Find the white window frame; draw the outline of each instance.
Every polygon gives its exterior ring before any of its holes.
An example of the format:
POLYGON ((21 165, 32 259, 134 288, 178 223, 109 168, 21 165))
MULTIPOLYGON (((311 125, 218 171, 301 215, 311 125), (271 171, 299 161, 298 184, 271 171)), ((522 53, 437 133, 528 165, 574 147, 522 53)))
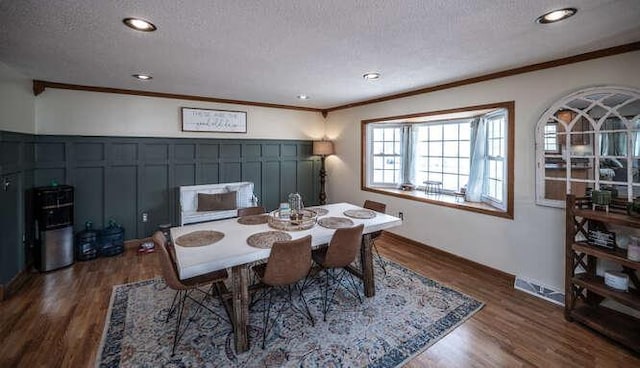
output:
MULTIPOLYGON (((515 123, 514 115, 515 105, 514 101, 504 102, 406 115, 364 120, 361 123, 361 189, 366 191, 449 207, 510 219, 514 217, 513 191, 514 179, 514 140, 513 127, 515 123), (373 183, 372 170, 373 161, 372 156, 372 127, 379 124, 396 127, 441 121, 457 121, 474 118, 500 109, 505 109, 504 132, 502 142, 502 148, 505 155, 499 155, 503 162, 503 181, 502 192, 504 200, 500 203, 493 201, 493 203, 467 202, 459 197, 459 193, 442 193, 441 200, 431 192, 426 194, 422 183, 412 183, 418 187, 406 187, 409 169, 407 159, 400 166, 402 170, 400 177, 405 182, 393 185, 373 183)), ((408 146, 414 153, 416 149, 412 145, 409 132, 403 128, 403 135, 401 139, 404 152, 408 146)))
POLYGON ((374 172, 373 161, 375 157, 400 157, 401 161, 400 172, 399 174, 402 179, 404 175, 403 169, 404 165, 404 160, 402 148, 403 136, 402 124, 369 124, 367 127, 369 136, 373 137, 373 130, 377 128, 381 129, 390 128, 400 128, 400 141, 401 150, 399 154, 388 155, 390 154, 377 155, 373 153, 373 139, 367 141, 367 156, 372 164, 367 174, 367 182, 370 186, 391 188, 399 186, 395 183, 377 182, 374 181, 374 172))
MULTIPOLYGON (((437 121, 421 124, 414 124, 414 127, 418 129, 435 125, 439 125, 443 127, 443 136, 438 140, 432 140, 430 135, 428 141, 418 141, 418 143, 442 142, 443 146, 443 151, 441 156, 418 156, 416 152, 415 160, 419 157, 424 157, 429 158, 434 157, 438 157, 443 160, 448 158, 457 160, 458 168, 457 173, 445 172, 444 169, 444 165, 437 174, 445 175, 446 174, 458 176, 458 184, 453 190, 443 187, 443 192, 450 195, 460 190, 461 186, 460 177, 463 176, 469 177, 469 173, 460 173, 460 168, 459 163, 461 158, 467 158, 470 162, 470 152, 468 156, 461 156, 459 146, 461 142, 469 142, 470 146, 470 138, 461 140, 460 137, 460 124, 469 123, 473 119, 448 119, 450 120, 437 121), (454 124, 458 126, 458 138, 455 140, 444 138, 444 129, 445 125, 450 125, 454 124), (457 155, 453 156, 444 155, 444 142, 457 142, 458 146, 457 155)), ((427 173, 427 180, 430 180, 428 173, 437 173, 428 169, 429 164, 427 164, 427 170, 422 171, 427 173)), ((418 185, 418 189, 424 189, 423 186, 418 185)), ((419 184, 423 182, 420 179, 419 184)))
MULTIPOLYGON (((501 186, 502 198, 493 197, 489 195, 489 189, 485 187, 483 197, 484 201, 495 207, 505 210, 506 208, 506 200, 508 187, 507 184, 507 161, 505 156, 507 151, 507 147, 506 143, 508 135, 508 111, 498 111, 486 115, 485 117, 488 121, 499 116, 503 118, 500 137, 495 139, 500 139, 500 153, 496 156, 490 156, 488 153, 485 158, 485 176, 486 180, 485 185, 489 185, 489 182, 493 180, 490 176, 490 163, 494 161, 503 163, 501 172, 502 176, 501 180, 501 186)), ((488 148, 492 138, 489 137, 489 133, 487 133, 486 139, 488 148)))

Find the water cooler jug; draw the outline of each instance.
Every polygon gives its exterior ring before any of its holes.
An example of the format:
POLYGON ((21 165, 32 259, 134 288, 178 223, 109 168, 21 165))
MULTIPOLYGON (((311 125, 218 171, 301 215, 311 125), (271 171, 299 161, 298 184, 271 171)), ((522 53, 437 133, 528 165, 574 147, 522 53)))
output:
POLYGON ((100 232, 100 247, 99 254, 102 256, 114 256, 120 254, 124 252, 124 228, 119 225, 113 219, 109 221, 109 225, 100 232))
POLYGON ((78 261, 85 261, 95 259, 98 255, 99 245, 98 232, 92 228, 93 225, 91 221, 87 221, 85 224, 85 229, 81 231, 76 234, 75 251, 76 254, 75 259, 78 261))

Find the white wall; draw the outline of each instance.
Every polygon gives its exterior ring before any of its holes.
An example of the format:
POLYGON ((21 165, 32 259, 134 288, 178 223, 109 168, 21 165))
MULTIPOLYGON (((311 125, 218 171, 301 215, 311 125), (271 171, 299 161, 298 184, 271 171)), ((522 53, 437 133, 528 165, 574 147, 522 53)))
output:
POLYGON ((6 65, 0 62, 0 130, 25 133, 35 133, 35 121, 34 98, 32 90, 32 81, 6 65))
POLYGON ((394 230, 398 234, 497 269, 562 290, 564 281, 564 210, 535 205, 535 163, 534 130, 539 117, 553 102, 574 91, 588 87, 602 85, 616 85, 640 88, 640 51, 505 78, 329 113, 326 134, 335 141, 337 155, 328 157, 328 194, 330 202, 345 201, 360 203, 368 198, 387 203, 388 212, 394 214, 403 210, 405 219, 403 226, 394 230), (514 221, 481 214, 366 192, 360 190, 360 120, 469 106, 515 100, 515 203, 514 221))
POLYGON ((79 91, 52 89, 48 89, 36 98, 36 130, 38 134, 122 136, 218 138, 249 139, 319 139, 324 135, 324 119, 320 113, 314 112, 268 108, 242 105, 222 104, 159 98, 79 91), (181 132, 180 107, 193 107, 240 111, 247 111, 247 134, 228 133, 181 132))

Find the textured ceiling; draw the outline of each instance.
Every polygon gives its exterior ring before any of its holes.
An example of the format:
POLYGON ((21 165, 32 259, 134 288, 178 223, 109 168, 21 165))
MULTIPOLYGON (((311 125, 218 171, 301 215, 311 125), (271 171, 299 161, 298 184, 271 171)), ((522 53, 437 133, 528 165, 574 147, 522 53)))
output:
POLYGON ((0 61, 20 71, 28 77, 53 82, 193 95, 320 108, 327 108, 587 52, 640 40, 640 0, 540 0, 532 1, 510 0, 272 0, 268 1, 162 0, 0 0, 0 61), (563 23, 537 25, 534 20, 543 13, 564 6, 579 8, 578 14, 563 23), (132 16, 148 19, 159 28, 152 33, 136 32, 124 26, 121 19, 132 16), (383 77, 377 81, 364 81, 361 76, 367 71, 380 71, 383 77), (149 72, 155 77, 149 82, 134 81, 130 74, 149 72), (308 94, 312 99, 305 101, 295 99, 298 94, 308 94))

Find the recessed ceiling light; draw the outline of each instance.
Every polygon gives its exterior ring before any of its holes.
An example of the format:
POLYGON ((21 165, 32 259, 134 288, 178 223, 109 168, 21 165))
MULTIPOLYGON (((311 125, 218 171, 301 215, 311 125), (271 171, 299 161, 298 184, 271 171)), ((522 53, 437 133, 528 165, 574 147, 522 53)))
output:
POLYGON ((542 15, 536 19, 536 23, 545 24, 557 22, 568 18, 576 14, 578 10, 575 8, 565 8, 563 9, 555 10, 542 15))
POLYGON ((376 80, 380 78, 382 74, 375 72, 364 73, 363 78, 366 80, 376 80))
POLYGON ((129 27, 135 30, 146 32, 152 32, 156 30, 157 28, 154 24, 146 20, 138 18, 125 18, 124 20, 123 18, 123 23, 129 27))
POLYGON ((297 98, 301 100, 306 100, 310 98, 308 95, 302 94, 300 95, 298 95, 297 98))
POLYGON ((143 81, 147 81, 152 79, 153 78, 151 75, 147 74, 134 74, 131 76, 139 80, 143 81))

